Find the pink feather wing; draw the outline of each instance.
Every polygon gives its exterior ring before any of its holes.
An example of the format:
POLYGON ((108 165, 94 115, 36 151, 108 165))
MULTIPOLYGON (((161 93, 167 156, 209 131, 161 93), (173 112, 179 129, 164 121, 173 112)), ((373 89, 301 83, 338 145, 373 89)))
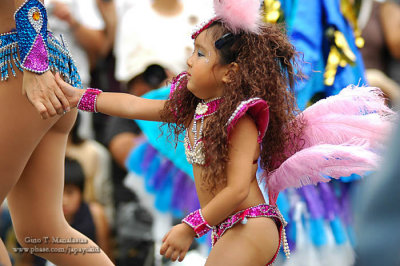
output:
POLYGON ((323 99, 317 102, 303 111, 304 116, 306 116, 310 119, 317 117, 323 116, 330 113, 334 113, 350 115, 364 115, 370 113, 377 113, 381 115, 386 115, 395 113, 390 108, 386 106, 382 91, 380 89, 371 87, 365 87, 349 86, 341 90, 342 91, 337 95, 331 96, 325 99, 323 99))
POLYGON ((363 175, 365 172, 374 170, 377 166, 379 157, 374 153, 368 150, 368 143, 356 145, 354 142, 347 145, 337 145, 323 144, 304 149, 291 156, 267 177, 267 182, 268 190, 272 192, 278 192, 290 187, 300 187, 305 185, 316 184, 319 182, 330 182, 328 176, 334 178, 339 178, 343 176, 349 176, 353 174, 363 175))
POLYGON ((374 113, 366 115, 352 115, 330 114, 324 115, 326 116, 313 117, 312 120, 306 117, 307 125, 304 129, 302 139, 304 142, 304 148, 324 143, 325 144, 341 144, 349 141, 354 138, 365 139, 371 143, 371 148, 379 148, 383 143, 391 128, 391 123, 382 119, 378 114, 374 113))

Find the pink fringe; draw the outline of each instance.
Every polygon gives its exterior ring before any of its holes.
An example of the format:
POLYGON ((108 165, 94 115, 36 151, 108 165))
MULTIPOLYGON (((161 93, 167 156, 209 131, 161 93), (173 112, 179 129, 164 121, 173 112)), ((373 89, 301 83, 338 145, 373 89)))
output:
POLYGON ((260 0, 214 0, 214 9, 218 18, 219 16, 225 24, 233 34, 239 33, 242 30, 246 32, 256 33, 256 34, 260 32, 260 27, 262 23, 260 12, 260 7, 261 3, 260 0))

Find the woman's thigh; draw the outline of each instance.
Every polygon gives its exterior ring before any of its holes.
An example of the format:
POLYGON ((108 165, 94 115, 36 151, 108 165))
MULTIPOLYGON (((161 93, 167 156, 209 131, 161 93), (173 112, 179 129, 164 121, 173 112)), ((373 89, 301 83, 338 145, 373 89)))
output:
POLYGON ((258 265, 265 265, 274 257, 279 245, 279 235, 277 227, 274 221, 269 218, 260 217, 258 218, 249 218, 246 224, 244 225, 240 223, 225 232, 225 234, 220 238, 211 251, 206 263, 206 266, 227 265, 237 266, 258 265))
POLYGON ((59 119, 43 136, 31 155, 18 181, 12 189, 8 196, 8 202, 13 221, 16 231, 22 228, 22 234, 26 233, 25 226, 27 220, 31 220, 31 225, 36 225, 29 228, 28 231, 32 229, 36 230, 40 235, 40 231, 49 231, 49 225, 54 226, 60 225, 64 226, 65 222, 62 207, 62 200, 64 181, 65 150, 68 134, 76 118, 76 111, 72 111, 59 119))
POLYGON ((0 202, 2 202, 8 193, 18 180, 22 173, 31 155, 43 136, 56 122, 59 118, 59 116, 46 120, 42 120, 40 116, 27 99, 21 92, 22 80, 22 73, 18 71, 17 78, 11 77, 6 81, 0 82, 0 174, 0 202))
POLYGON ((42 248, 63 248, 68 251, 70 248, 82 250, 93 250, 94 253, 84 255, 82 252, 78 252, 81 256, 64 253, 36 253, 36 255, 42 256, 57 265, 112 265, 110 259, 100 250, 96 248, 95 243, 68 225, 64 217, 62 206, 64 179, 65 151, 68 134, 76 118, 76 109, 60 118, 42 138, 30 157, 26 166, 16 185, 12 189, 7 198, 14 227, 18 240, 22 246, 31 248, 37 244, 25 241, 28 239, 38 239, 43 241, 38 246, 42 248), (53 237, 61 239, 69 239, 86 240, 82 243, 71 245, 67 244, 63 245, 52 241, 53 237))

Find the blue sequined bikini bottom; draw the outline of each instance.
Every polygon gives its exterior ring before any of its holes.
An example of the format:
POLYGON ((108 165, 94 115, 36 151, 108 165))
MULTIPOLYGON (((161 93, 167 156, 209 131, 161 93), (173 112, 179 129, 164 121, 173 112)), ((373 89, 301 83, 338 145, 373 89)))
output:
MULTIPOLYGON (((82 87, 80 76, 70 53, 67 49, 63 41, 59 42, 53 35, 51 32, 48 32, 48 43, 49 65, 51 71, 60 73, 64 80, 73 86, 78 88, 82 87)), ((16 30, 12 30, 11 32, 0 34, 0 65, 1 81, 4 81, 8 79, 10 75, 16 76, 18 71, 23 71, 19 58, 18 51, 17 34, 16 30)))

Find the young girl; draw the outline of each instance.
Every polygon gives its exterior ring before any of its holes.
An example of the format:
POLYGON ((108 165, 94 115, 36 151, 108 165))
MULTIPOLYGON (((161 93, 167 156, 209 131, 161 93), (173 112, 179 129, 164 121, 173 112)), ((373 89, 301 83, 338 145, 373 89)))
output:
MULTIPOLYGON (((295 98, 291 91, 295 78, 295 51, 282 30, 276 26, 261 24, 259 18, 259 1, 215 1, 217 16, 193 34, 194 44, 193 55, 187 60, 188 70, 174 79, 169 100, 148 100, 125 94, 103 93, 98 89, 78 90, 67 84, 58 76, 56 80, 72 106, 84 110, 129 118, 167 122, 176 134, 186 131, 185 140, 186 158, 193 166, 196 188, 201 207, 183 219, 181 224, 175 226, 165 235, 160 253, 173 260, 182 261, 193 239, 203 235, 212 229, 212 249, 205 265, 261 265, 270 264, 275 260, 282 240, 286 256, 289 252, 283 228, 286 223, 276 206, 276 194, 288 184, 274 185, 270 195, 270 202, 266 204, 256 178, 258 159, 268 175, 298 149, 300 136, 304 129, 305 122, 300 118, 296 118, 295 98)), ((273 175, 272 182, 277 181, 273 175)))

